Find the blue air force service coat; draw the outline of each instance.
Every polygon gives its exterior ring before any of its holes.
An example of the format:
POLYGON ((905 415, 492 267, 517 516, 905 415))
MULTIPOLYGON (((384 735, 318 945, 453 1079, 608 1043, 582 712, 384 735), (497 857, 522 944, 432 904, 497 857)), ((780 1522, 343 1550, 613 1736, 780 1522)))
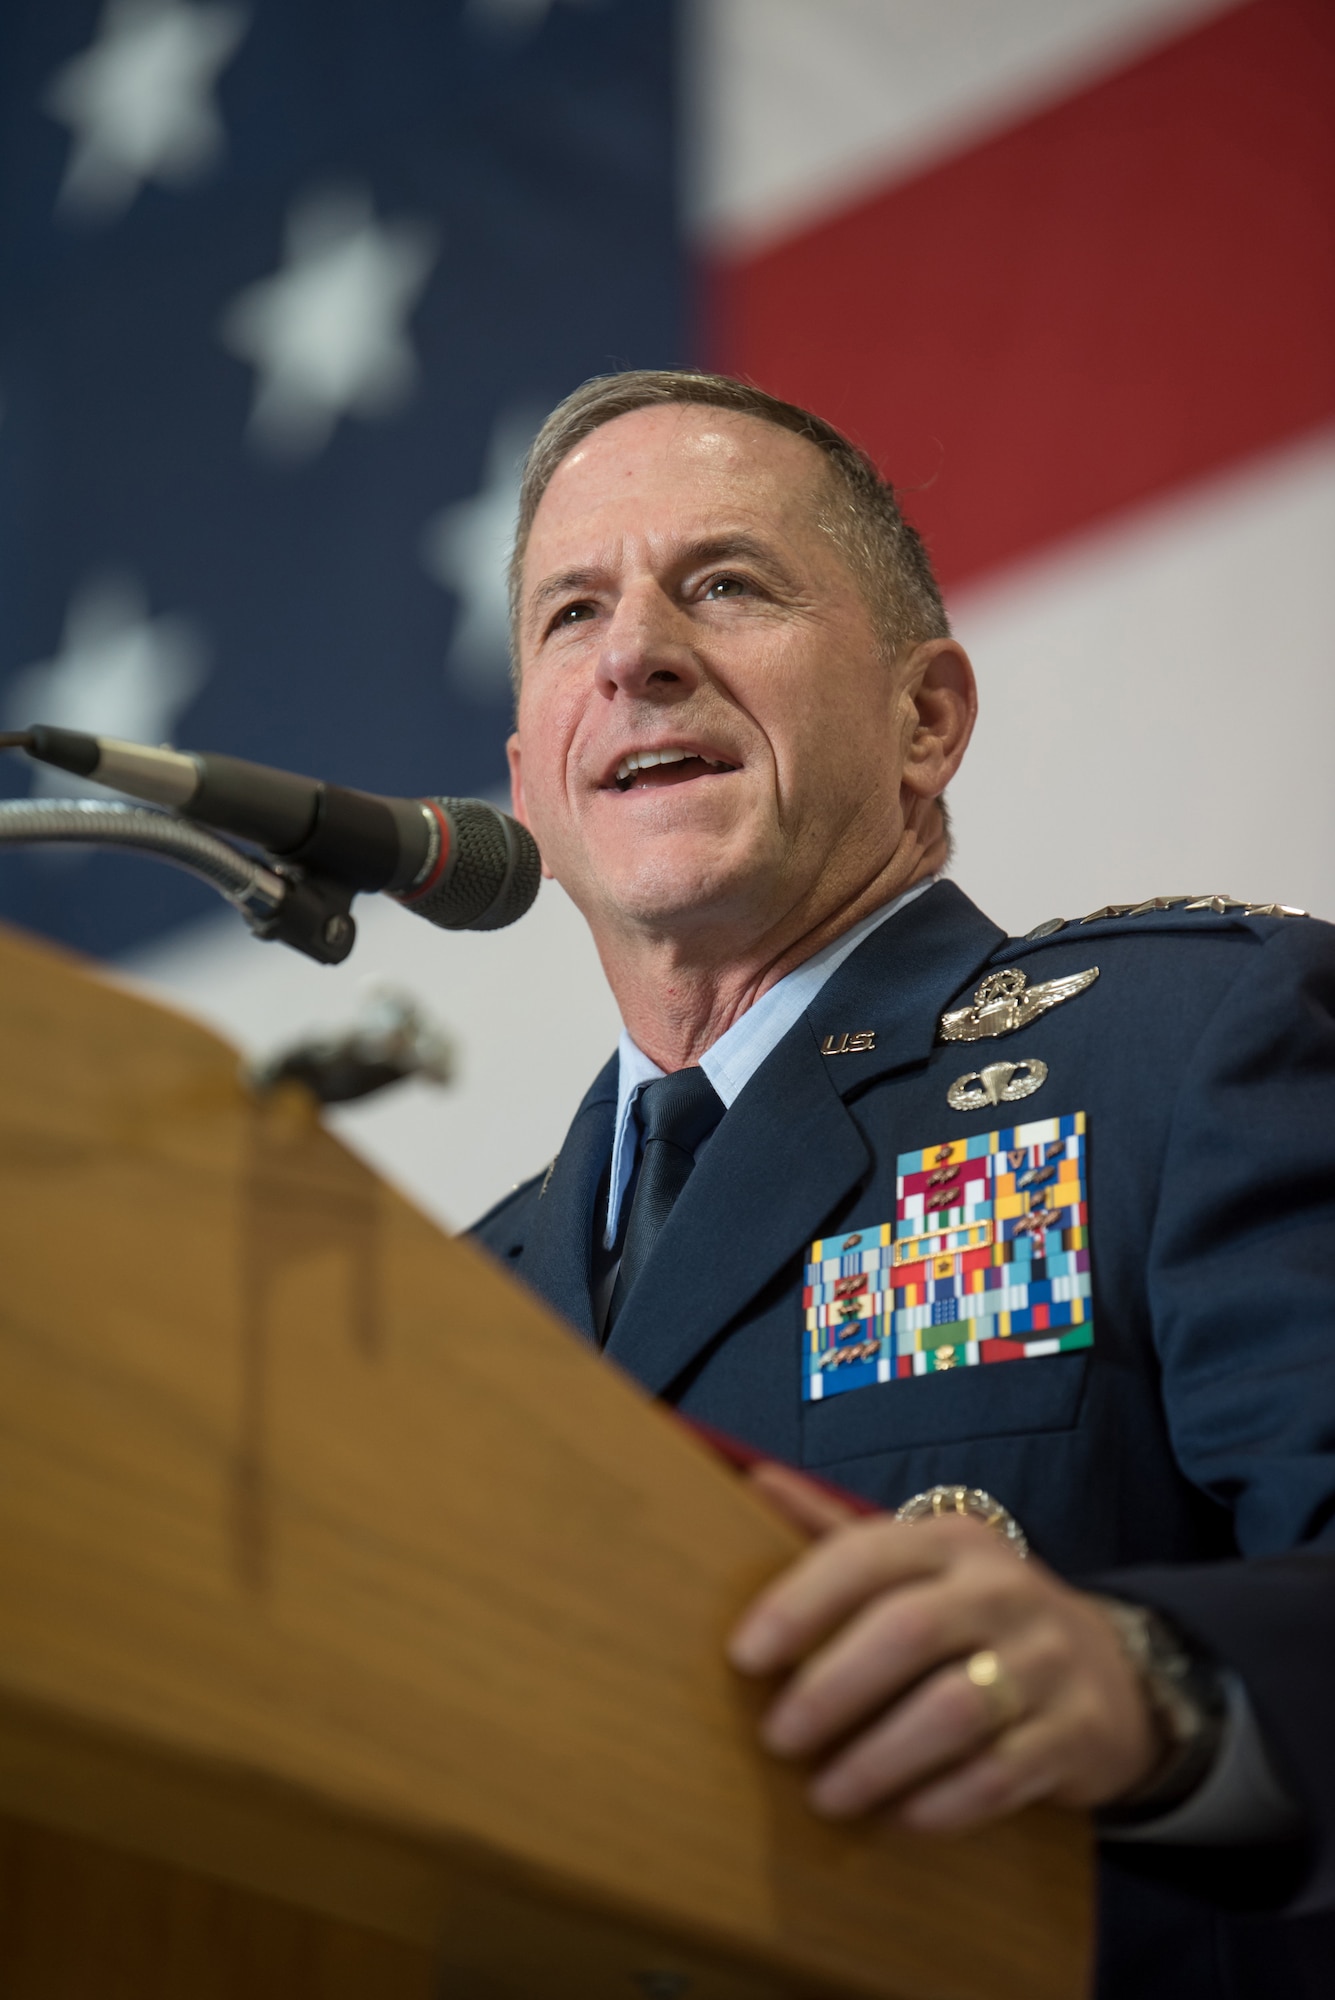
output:
MULTIPOLYGON (((1335 1990, 1335 1842, 1335 930, 1310 918, 1153 906, 1010 940, 952 884, 941 883, 867 937, 752 1078, 710 1139, 613 1331, 607 1356, 680 1410, 889 1508, 939 1482, 984 1487, 1016 1515, 1037 1553, 1064 1576, 1156 1605, 1242 1676, 1281 1774, 1307 1808, 1312 1836, 1298 1849, 1107 1848, 1102 1869, 1100 1994, 1190 2000, 1335 1990)), ((591 1339, 590 1261, 618 1088, 615 1060, 596 1079, 550 1172, 518 1190, 476 1226, 481 1242, 591 1339)))

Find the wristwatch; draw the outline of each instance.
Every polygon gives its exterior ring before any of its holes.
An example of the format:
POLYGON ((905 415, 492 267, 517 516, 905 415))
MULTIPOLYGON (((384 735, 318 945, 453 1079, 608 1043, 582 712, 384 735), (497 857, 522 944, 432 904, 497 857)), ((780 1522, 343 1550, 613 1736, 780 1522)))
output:
POLYGON ((1160 1817, 1186 1801, 1207 1776, 1218 1755, 1227 1715, 1227 1700, 1218 1666, 1160 1613, 1148 1607, 1095 1592, 1095 1598, 1116 1629, 1125 1656, 1135 1670, 1161 1743, 1161 1757, 1147 1779, 1133 1792, 1100 1809, 1098 1818, 1106 1824, 1127 1825, 1160 1817))

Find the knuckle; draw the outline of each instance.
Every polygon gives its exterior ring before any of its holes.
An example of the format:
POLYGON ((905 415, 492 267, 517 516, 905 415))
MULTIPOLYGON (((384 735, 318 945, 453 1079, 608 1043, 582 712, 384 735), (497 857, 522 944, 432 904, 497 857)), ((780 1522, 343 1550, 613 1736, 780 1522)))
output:
POLYGON ((920 1595, 889 1593, 880 1601, 882 1636, 899 1652, 914 1659, 934 1656, 940 1644, 940 1618, 920 1595))
POLYGON ((980 1609, 991 1622, 1010 1624, 1016 1622, 1017 1614, 1027 1609, 1023 1590, 1017 1590, 1013 1579, 989 1565, 980 1565, 971 1573, 970 1582, 973 1596, 980 1609))
POLYGON ((1033 1665, 1038 1671, 1049 1675, 1059 1669, 1069 1669, 1073 1662, 1074 1649, 1070 1632, 1060 1621, 1040 1615, 1032 1620, 1026 1634, 1026 1652, 1033 1665))
POLYGON ((1016 1789, 1017 1781, 1015 1770, 994 1755, 977 1759, 973 1772, 973 1791, 976 1804, 985 1811, 998 1811, 1008 1805, 1016 1789))

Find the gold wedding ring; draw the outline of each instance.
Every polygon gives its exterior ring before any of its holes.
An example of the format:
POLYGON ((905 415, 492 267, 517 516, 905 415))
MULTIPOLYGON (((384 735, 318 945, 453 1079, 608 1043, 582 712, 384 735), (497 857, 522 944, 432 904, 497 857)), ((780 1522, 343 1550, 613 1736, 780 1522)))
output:
POLYGON ((993 1735, 1001 1734, 1019 1720, 1024 1711, 1024 1704, 1017 1683, 993 1650, 985 1649, 974 1653, 965 1663, 965 1674, 970 1682, 986 1698, 993 1735))

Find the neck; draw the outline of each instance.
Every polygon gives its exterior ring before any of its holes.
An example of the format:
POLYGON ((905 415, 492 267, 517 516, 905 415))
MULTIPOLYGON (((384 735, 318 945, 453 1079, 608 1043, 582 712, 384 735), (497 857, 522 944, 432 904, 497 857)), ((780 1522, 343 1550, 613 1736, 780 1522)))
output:
POLYGON ((944 835, 925 850, 913 842, 908 853, 899 848, 871 880, 849 888, 815 912, 799 907, 747 940, 733 921, 684 929, 616 931, 597 938, 602 964, 628 1032, 639 1048, 667 1073, 693 1065, 740 1017, 787 974, 946 862, 944 835))

